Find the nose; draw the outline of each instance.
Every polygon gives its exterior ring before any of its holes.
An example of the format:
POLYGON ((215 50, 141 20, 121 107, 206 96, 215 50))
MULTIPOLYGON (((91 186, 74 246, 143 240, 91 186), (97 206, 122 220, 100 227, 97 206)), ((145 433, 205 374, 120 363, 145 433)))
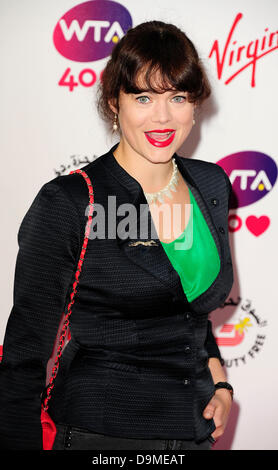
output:
POLYGON ((153 106, 152 121, 153 122, 165 123, 170 121, 172 117, 171 114, 168 103, 163 100, 157 100, 154 107, 153 106))

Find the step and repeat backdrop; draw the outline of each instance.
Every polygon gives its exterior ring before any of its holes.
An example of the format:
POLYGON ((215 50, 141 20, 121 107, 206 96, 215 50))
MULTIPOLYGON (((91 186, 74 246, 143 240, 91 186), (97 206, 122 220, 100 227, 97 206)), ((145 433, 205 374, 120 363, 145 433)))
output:
POLYGON ((218 164, 226 171, 233 186, 234 197, 229 217, 229 231, 234 269, 234 285, 226 301, 210 315, 216 339, 225 362, 225 371, 236 392, 226 432, 212 449, 278 449, 276 424, 278 417, 278 363, 277 248, 277 164, 278 158, 277 119, 278 41, 278 4, 276 0, 257 2, 250 0, 226 2, 220 0, 170 1, 150 2, 100 0, 81 2, 77 0, 0 0, 0 44, 2 68, 0 94, 1 140, 1 289, 0 345, 3 341, 7 321, 12 307, 14 274, 17 251, 17 233, 23 217, 41 186, 56 176, 68 174, 73 169, 81 168, 107 151, 119 138, 109 134, 96 109, 96 86, 113 47, 129 28, 142 22, 155 19, 175 24, 185 32, 196 46, 208 73, 213 92, 197 116, 194 128, 178 153, 183 156, 210 161, 218 164))

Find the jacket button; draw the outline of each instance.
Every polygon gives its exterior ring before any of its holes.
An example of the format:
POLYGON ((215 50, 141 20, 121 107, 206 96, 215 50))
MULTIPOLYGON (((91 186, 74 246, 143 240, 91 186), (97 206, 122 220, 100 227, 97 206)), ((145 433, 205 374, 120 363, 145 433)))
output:
POLYGON ((189 385, 190 384, 190 380, 188 379, 184 379, 183 382, 184 385, 189 385))
POLYGON ((219 204, 219 200, 216 198, 212 198, 211 200, 211 204, 215 206, 217 206, 219 204))
POLYGON ((223 227, 221 226, 220 225, 219 230, 223 235, 225 232, 225 231, 223 227))
POLYGON ((191 350, 190 346, 185 346, 184 350, 186 352, 184 353, 189 353, 191 350))
POLYGON ((190 313, 185 313, 184 316, 184 320, 190 320, 191 316, 190 313))

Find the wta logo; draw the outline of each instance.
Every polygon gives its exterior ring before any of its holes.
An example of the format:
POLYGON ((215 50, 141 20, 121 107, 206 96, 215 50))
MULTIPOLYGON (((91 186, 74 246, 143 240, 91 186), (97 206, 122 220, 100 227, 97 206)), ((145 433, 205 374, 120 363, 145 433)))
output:
POLYGON ((116 2, 108 0, 93 0, 77 5, 64 14, 59 20, 54 30, 53 39, 55 47, 60 54, 68 59, 79 62, 89 62, 98 60, 109 56, 115 44, 124 36, 128 29, 132 27, 132 21, 131 16, 126 8, 116 2))
POLYGON ((233 195, 231 204, 231 208, 238 208, 250 205, 261 199, 271 191, 277 179, 277 166, 274 160, 264 153, 253 151, 244 151, 229 155, 218 161, 217 164, 223 168, 227 174, 233 187, 233 195))

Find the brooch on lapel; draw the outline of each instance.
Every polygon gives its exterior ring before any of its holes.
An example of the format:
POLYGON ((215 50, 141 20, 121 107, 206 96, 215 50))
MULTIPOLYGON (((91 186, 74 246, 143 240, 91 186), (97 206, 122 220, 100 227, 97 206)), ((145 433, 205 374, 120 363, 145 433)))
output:
POLYGON ((145 246, 158 246, 158 243, 154 240, 150 240, 146 241, 139 241, 131 242, 127 245, 130 246, 139 246, 137 245, 141 244, 145 246))

